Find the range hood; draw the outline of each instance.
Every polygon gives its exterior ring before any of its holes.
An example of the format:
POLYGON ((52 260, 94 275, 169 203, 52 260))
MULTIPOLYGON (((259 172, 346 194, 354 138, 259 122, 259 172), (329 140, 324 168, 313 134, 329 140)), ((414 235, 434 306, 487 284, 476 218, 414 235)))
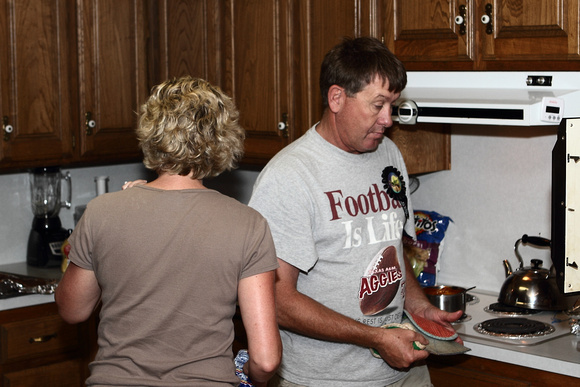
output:
POLYGON ((509 72, 482 71, 434 72, 409 71, 407 85, 393 108, 393 119, 401 124, 438 123, 522 126, 535 126, 558 125, 563 118, 580 117, 580 72, 513 71, 509 72))

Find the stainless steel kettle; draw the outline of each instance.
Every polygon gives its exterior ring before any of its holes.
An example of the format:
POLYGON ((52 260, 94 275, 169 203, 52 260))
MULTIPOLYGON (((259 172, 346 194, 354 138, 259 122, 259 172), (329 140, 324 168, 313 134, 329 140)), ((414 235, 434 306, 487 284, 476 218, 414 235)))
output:
POLYGON ((515 243, 514 250, 519 262, 519 268, 513 272, 511 266, 507 260, 504 260, 504 266, 507 277, 501 288, 498 301, 505 305, 537 310, 566 310, 566 302, 556 283, 555 270, 550 270, 542 268, 543 260, 535 259, 531 259, 531 266, 525 267, 518 248, 521 243, 533 245, 539 247, 550 247, 552 242, 548 239, 540 237, 531 237, 524 235, 515 243))

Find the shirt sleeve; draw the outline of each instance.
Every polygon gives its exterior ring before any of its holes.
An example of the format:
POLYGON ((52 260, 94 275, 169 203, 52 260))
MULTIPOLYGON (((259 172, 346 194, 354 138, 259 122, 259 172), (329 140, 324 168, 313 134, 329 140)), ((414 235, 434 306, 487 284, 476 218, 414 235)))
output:
POLYGON ((251 234, 248 240, 246 257, 247 255, 247 259, 241 273, 240 278, 245 278, 278 268, 279 265, 277 260, 275 247, 268 224, 264 218, 258 215, 256 223, 248 230, 251 234))
POLYGON ((69 255, 69 260, 81 268, 94 271, 92 260, 92 248, 93 250, 92 238, 90 238, 90 203, 76 226, 74 230, 68 239, 71 246, 71 249, 69 255))
POLYGON ((318 258, 313 235, 313 200, 310 194, 296 169, 282 168, 274 165, 274 168, 268 167, 261 173, 256 182, 249 205, 254 208, 266 218, 270 226, 278 257, 301 270, 306 272, 314 266, 318 258))

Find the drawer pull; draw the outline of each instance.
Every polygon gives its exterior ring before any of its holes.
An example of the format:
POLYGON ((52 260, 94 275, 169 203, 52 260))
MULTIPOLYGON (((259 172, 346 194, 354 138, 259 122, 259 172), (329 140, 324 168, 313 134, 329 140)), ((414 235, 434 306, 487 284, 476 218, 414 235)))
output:
POLYGON ((53 334, 37 337, 33 337, 29 339, 29 343, 42 343, 50 341, 52 339, 57 337, 57 333, 53 334))

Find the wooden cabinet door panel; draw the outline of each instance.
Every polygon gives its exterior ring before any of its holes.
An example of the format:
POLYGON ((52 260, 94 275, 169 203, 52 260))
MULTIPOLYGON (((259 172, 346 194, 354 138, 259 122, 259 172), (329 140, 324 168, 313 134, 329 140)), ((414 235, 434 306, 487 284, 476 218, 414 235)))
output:
POLYGON ((451 169, 451 138, 450 125, 446 124, 430 124, 400 125, 396 122, 393 126, 387 129, 386 134, 398 147, 404 159, 407 168, 408 174, 419 174, 451 169))
POLYGON ((14 131, 1 140, 0 155, 4 163, 29 166, 38 166, 50 163, 57 163, 72 157, 72 137, 71 133, 75 112, 71 110, 71 90, 75 87, 74 54, 70 48, 74 46, 74 10, 67 6, 68 2, 61 0, 22 0, 17 1, 1 0, 0 6, 0 87, 1 117, 14 131))
POLYGON ((81 370, 82 364, 80 360, 76 359, 65 361, 48 365, 12 372, 4 373, 2 387, 39 386, 78 387, 84 385, 81 374, 81 370))
POLYGON ((170 78, 188 75, 205 79, 215 85, 221 85, 221 73, 219 69, 220 62, 219 49, 219 31, 220 21, 218 17, 219 3, 211 0, 160 0, 158 12, 159 37, 159 57, 161 72, 161 77, 154 83, 159 83, 170 78))
MULTIPOLYGON (((571 60, 580 59, 578 28, 578 1, 570 0, 537 0, 515 1, 497 0, 493 2, 492 16, 493 26, 493 32, 489 34, 485 32, 485 28, 481 27, 482 47, 482 61, 509 60, 571 60)), ((484 15, 487 2, 483 1, 478 5, 478 12, 484 15)))
POLYGON ((295 10, 297 17, 296 32, 299 37, 299 61, 298 61, 301 96, 297 100, 297 118, 294 138, 299 137, 322 117, 322 104, 319 85, 320 69, 325 54, 345 37, 376 36, 377 30, 375 0, 315 0, 313 1, 299 1, 295 10))
POLYGON ((287 114, 289 126, 293 117, 293 100, 297 98, 292 91, 291 52, 289 28, 291 24, 289 9, 291 5, 288 0, 261 1, 257 0, 230 0, 224 2, 223 10, 224 30, 223 44, 224 54, 224 71, 222 88, 233 98, 240 112, 240 122, 248 134, 245 144, 245 162, 251 164, 263 164, 288 143, 286 132, 278 130, 278 125, 287 114))
POLYGON ((464 0, 387 0, 385 13, 394 15, 393 19, 384 18, 389 25, 385 25, 385 44, 406 64, 408 69, 423 68, 425 63, 431 62, 433 68, 446 69, 472 69, 474 61, 473 48, 471 14, 470 1, 464 0), (465 6, 465 18, 466 31, 462 33, 459 25, 455 23, 455 18, 460 15, 460 6, 465 6))
POLYGON ((80 103, 81 125, 81 157, 89 159, 96 159, 104 157, 111 161, 139 156, 139 152, 134 131, 136 127, 138 109, 148 95, 146 49, 146 10, 143 2, 136 0, 126 1, 104 0, 79 0, 79 53, 81 98, 80 103), (94 120, 95 126, 88 129, 83 118, 90 113, 89 120, 94 120))

